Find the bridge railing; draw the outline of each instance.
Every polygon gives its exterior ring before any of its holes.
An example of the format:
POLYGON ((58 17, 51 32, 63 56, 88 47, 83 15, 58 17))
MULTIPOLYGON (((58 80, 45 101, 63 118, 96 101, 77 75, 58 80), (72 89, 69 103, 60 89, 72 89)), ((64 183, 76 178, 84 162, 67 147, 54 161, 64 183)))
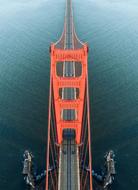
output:
POLYGON ((92 164, 91 147, 91 143, 90 132, 91 134, 90 126, 89 109, 89 101, 87 80, 86 82, 85 98, 84 101, 83 118, 82 124, 81 139, 81 143, 79 147, 79 154, 80 172, 80 190, 92 190, 92 164))
POLYGON ((46 186, 45 184, 46 190, 58 190, 58 174, 59 168, 58 170, 59 164, 59 148, 57 144, 56 145, 57 140, 56 123, 55 112, 55 108, 53 94, 53 90, 52 83, 51 83, 49 99, 49 118, 47 140, 47 149, 46 162, 47 160, 46 167, 46 186))

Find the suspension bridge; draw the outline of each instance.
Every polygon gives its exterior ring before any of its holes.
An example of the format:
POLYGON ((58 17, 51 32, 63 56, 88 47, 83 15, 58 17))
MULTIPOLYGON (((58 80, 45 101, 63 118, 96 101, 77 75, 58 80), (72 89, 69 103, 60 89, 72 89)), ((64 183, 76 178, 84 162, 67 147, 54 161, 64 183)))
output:
POLYGON ((66 6, 64 26, 63 32, 60 39, 55 43, 52 44, 50 48, 51 62, 50 87, 49 104, 49 111, 48 134, 47 148, 46 183, 46 190, 50 189, 51 190, 82 190, 86 189, 92 190, 92 169, 90 129, 90 116, 89 103, 88 80, 87 62, 88 58, 88 45, 84 43, 79 40, 76 34, 73 17, 72 0, 66 0, 66 6), (52 167, 54 171, 48 169, 52 167))
POLYGON ((91 139, 90 117, 89 98, 88 75, 88 45, 80 41, 77 36, 74 25, 72 5, 72 0, 66 0, 66 6, 63 32, 60 39, 56 43, 52 43, 50 47, 51 64, 50 79, 49 104, 48 129, 47 138, 46 163, 46 169, 40 174, 36 174, 33 167, 33 156, 30 151, 26 150, 24 154, 23 171, 24 178, 27 184, 33 189, 41 189, 37 187, 44 178, 45 180, 45 190, 107 190, 114 180, 115 170, 114 153, 111 149, 105 156, 105 169, 98 175, 92 168, 92 162, 91 139), (91 181, 93 176, 93 182, 91 181))

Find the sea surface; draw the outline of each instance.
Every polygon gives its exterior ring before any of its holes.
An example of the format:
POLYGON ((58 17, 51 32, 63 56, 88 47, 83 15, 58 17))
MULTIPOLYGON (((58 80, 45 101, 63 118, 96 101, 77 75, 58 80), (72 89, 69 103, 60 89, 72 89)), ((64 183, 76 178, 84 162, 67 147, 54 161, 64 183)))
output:
MULTIPOLYGON (((22 190, 26 189, 23 179, 22 172, 22 155, 25 149, 30 149, 35 156, 37 166, 40 171, 45 168, 45 154, 46 144, 47 122, 50 66, 49 49, 50 43, 55 41, 59 38, 63 28, 65 5, 65 0, 0 0, 0 190, 22 190)), ((93 161, 93 168, 97 169, 102 167, 104 161, 103 157, 107 150, 114 149, 116 156, 116 165, 117 175, 112 190, 134 190, 138 189, 138 0, 73 0, 73 5, 76 29, 78 35, 81 40, 88 42, 90 48, 89 59, 89 80, 91 115, 92 139, 93 161)))

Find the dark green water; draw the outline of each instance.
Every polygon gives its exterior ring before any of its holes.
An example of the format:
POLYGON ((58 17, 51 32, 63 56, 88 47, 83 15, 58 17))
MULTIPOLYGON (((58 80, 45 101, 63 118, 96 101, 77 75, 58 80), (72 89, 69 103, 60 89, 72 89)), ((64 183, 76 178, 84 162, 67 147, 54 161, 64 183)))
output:
MULTIPOLYGON (((39 169, 45 168, 45 152, 47 121, 49 78, 50 61, 49 60, 49 45, 51 41, 56 41, 62 32, 64 11, 65 5, 64 0, 23 0, 19 1, 15 0, 0 0, 0 190, 24 190, 25 187, 21 173, 22 169, 21 159, 23 151, 28 148, 32 150, 35 156, 39 169)), ((117 176, 112 190, 133 190, 138 188, 138 4, 137 0, 74 0, 74 10, 76 29, 79 36, 83 41, 87 41, 90 47, 89 68, 89 78, 91 109, 91 124, 93 131, 92 137, 93 143, 93 164, 94 168, 98 168, 102 166, 103 158, 105 152, 110 149, 114 150, 116 154, 117 164, 117 176)))

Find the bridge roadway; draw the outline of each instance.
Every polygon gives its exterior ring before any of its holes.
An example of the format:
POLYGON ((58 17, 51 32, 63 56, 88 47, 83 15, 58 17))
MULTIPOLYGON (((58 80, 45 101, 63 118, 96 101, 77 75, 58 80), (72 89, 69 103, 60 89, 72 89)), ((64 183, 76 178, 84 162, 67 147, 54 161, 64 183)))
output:
MULTIPOLYGON (((60 148, 59 172, 58 186, 58 190, 80 190, 80 184, 79 186, 80 181, 79 176, 79 165, 78 152, 78 148, 76 144, 74 139, 67 138, 65 137, 60 148)), ((73 23, 72 4, 71 0, 67 0, 66 10, 65 21, 65 30, 64 49, 74 49, 74 39, 73 29, 74 25, 73 23)), ((64 62, 63 65, 63 76, 66 77, 75 77, 75 63, 73 62, 64 62)), ((76 89, 72 88, 64 88, 62 91, 62 99, 67 99, 65 100, 72 99, 70 100, 76 99, 76 89)), ((62 112, 62 116, 61 116, 63 120, 73 120, 77 117, 77 113, 73 110, 63 110, 62 112)), ((68 132, 68 135, 71 134, 71 129, 66 129, 66 135, 68 132)))

